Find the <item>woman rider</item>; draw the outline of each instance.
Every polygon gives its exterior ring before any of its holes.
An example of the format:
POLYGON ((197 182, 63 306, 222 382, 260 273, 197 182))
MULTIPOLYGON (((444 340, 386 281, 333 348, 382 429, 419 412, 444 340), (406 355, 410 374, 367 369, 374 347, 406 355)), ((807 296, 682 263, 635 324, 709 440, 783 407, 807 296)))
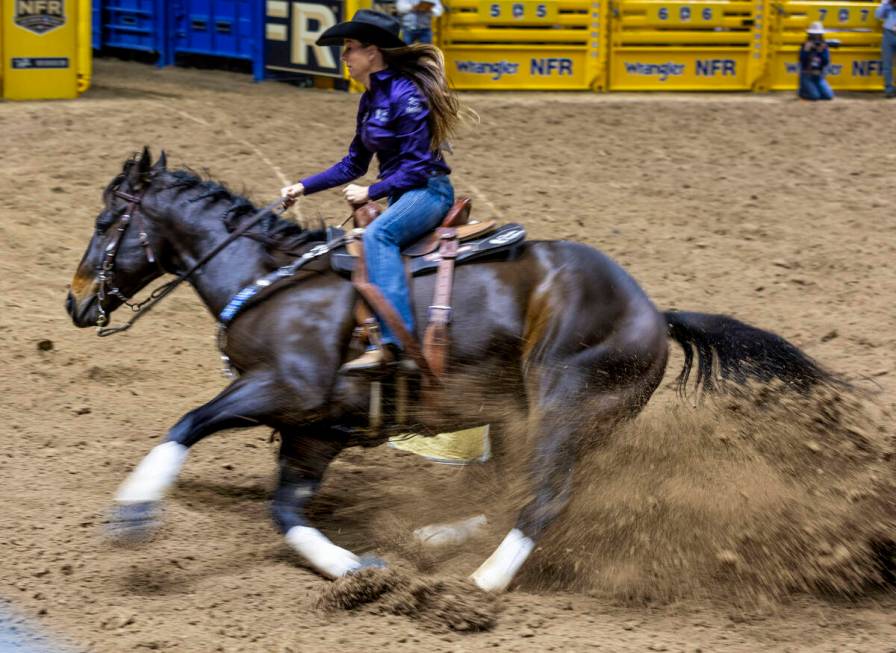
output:
MULTIPOLYGON (((454 190, 448 178, 450 171, 442 156, 441 145, 458 125, 462 108, 455 94, 449 89, 441 50, 433 46, 421 44, 407 45, 399 38, 400 24, 395 18, 382 13, 361 9, 351 19, 327 29, 317 41, 318 45, 344 44, 342 56, 351 77, 367 89, 360 99, 356 132, 347 156, 330 168, 281 189, 287 207, 300 196, 331 188, 356 179, 366 173, 372 156, 376 153, 380 166, 379 181, 369 186, 350 184, 343 189, 346 199, 354 204, 386 197, 390 206, 365 229, 363 239, 368 278, 394 306, 409 332, 414 333, 413 318, 401 250, 438 226, 454 201, 454 190)), ((385 323, 381 325, 381 347, 371 347, 360 357, 345 364, 341 370, 348 373, 379 370, 401 356, 400 343, 385 323)))

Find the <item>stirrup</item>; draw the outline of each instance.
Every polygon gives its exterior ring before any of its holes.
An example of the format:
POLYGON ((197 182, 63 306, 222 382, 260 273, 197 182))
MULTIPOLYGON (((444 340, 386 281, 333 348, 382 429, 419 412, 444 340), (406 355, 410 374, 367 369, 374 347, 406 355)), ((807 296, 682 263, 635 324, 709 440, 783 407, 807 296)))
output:
POLYGON ((388 368, 390 364, 395 362, 395 355, 385 347, 378 347, 373 349, 369 349, 360 356, 347 362, 341 366, 339 372, 346 375, 359 374, 373 374, 384 373, 388 368))

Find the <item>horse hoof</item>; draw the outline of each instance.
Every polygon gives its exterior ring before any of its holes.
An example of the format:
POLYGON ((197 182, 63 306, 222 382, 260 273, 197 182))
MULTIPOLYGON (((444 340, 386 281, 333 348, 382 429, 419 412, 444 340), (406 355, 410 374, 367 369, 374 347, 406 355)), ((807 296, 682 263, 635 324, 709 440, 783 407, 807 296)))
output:
POLYGON ((378 556, 371 554, 366 554, 359 557, 360 566, 355 571, 359 571, 365 569, 384 569, 388 568, 387 562, 378 556))
POLYGON ((130 504, 120 504, 113 509, 107 522, 107 535, 113 543, 124 545, 138 544, 148 541, 156 531, 159 525, 157 502, 141 502, 130 504))

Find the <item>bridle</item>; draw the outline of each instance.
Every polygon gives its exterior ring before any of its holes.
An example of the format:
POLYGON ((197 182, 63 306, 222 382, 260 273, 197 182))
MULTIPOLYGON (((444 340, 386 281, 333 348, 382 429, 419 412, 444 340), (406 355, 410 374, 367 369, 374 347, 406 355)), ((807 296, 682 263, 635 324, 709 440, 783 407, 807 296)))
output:
POLYGON ((97 294, 97 306, 98 310, 97 325, 100 330, 99 335, 109 335, 104 328, 108 321, 108 314, 103 306, 107 296, 114 296, 136 313, 140 312, 149 299, 142 302, 134 303, 120 291, 114 283, 116 258, 125 234, 133 219, 139 231, 140 241, 149 262, 158 265, 157 259, 149 241, 142 216, 136 210, 140 205, 146 191, 146 187, 135 196, 116 189, 112 190, 112 194, 128 202, 127 208, 117 221, 117 226, 111 237, 105 246, 102 261, 98 268, 96 279, 98 287, 97 294))
POLYGON ((146 300, 139 302, 132 302, 115 286, 115 261, 125 234, 132 221, 136 223, 141 245, 149 262, 155 264, 164 273, 150 244, 144 221, 139 211, 145 194, 148 189, 148 184, 136 195, 128 194, 116 188, 111 193, 129 204, 117 222, 117 226, 105 246, 103 258, 97 270, 97 335, 103 337, 126 331, 143 315, 227 246, 271 213, 277 213, 277 208, 283 209, 283 199, 278 199, 261 209, 249 220, 236 229, 226 238, 198 261, 186 272, 154 289, 146 300), (135 313, 125 324, 115 327, 108 327, 109 315, 102 305, 108 296, 114 296, 135 313))

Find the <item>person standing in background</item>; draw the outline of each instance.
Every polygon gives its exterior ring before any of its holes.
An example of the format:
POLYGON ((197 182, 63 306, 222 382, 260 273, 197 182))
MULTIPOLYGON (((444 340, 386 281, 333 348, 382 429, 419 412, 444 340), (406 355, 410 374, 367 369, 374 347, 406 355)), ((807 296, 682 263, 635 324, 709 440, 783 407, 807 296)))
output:
POLYGON ((875 12, 875 16, 883 22, 881 53, 882 69, 885 86, 885 97, 889 99, 896 97, 896 88, 893 84, 893 58, 896 53, 896 0, 883 0, 875 12))
POLYGON ((397 0, 396 9, 401 21, 404 41, 409 44, 414 43, 432 44, 433 40, 432 19, 443 15, 443 7, 440 0, 397 0))

